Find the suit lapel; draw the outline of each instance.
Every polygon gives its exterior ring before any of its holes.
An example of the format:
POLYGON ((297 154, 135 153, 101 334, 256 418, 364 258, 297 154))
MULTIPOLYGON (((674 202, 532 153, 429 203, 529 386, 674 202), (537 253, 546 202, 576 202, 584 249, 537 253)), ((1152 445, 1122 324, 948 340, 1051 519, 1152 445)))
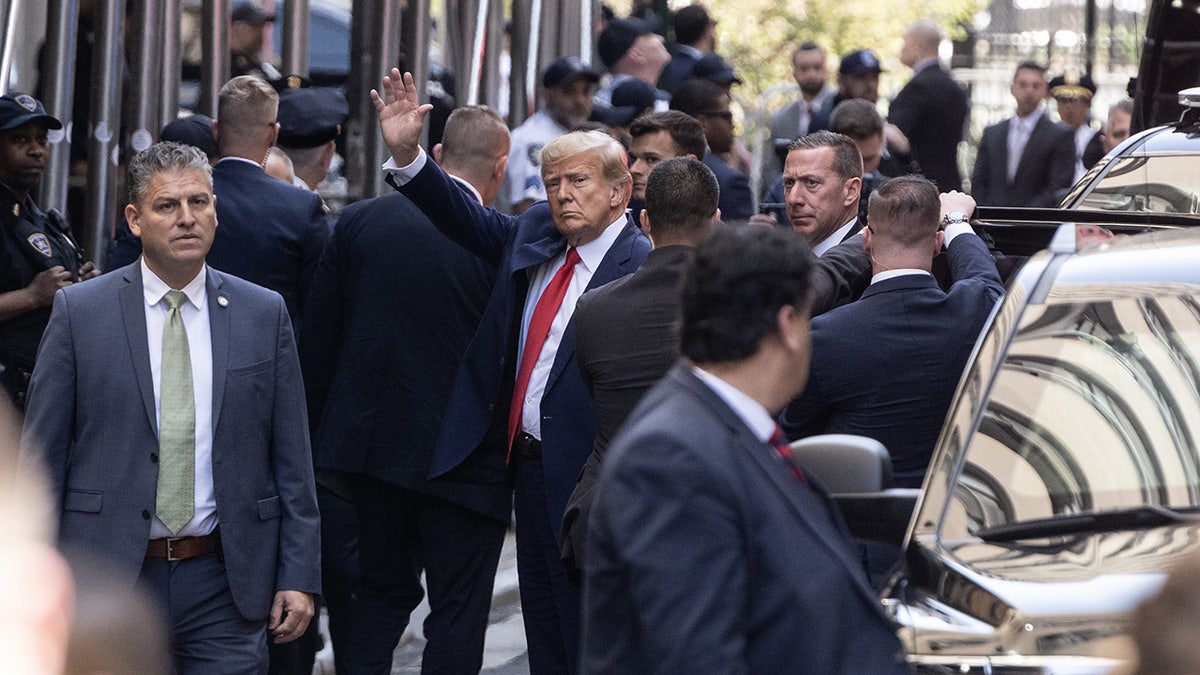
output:
MULTIPOLYGON (((837 509, 823 493, 818 485, 807 487, 802 486, 764 443, 754 436, 744 423, 717 394, 690 372, 684 363, 677 365, 670 375, 705 403, 731 431, 732 445, 730 449, 731 461, 747 461, 755 466, 798 516, 798 520, 810 531, 847 570, 862 569, 862 562, 855 557, 850 547, 848 537, 838 525, 837 509)), ((849 573, 858 588, 873 605, 878 603, 878 598, 865 582, 865 575, 849 573)))
POLYGON ((213 371, 212 378, 212 433, 215 435, 221 413, 226 373, 228 369, 231 303, 223 287, 223 278, 220 273, 210 267, 207 271, 206 284, 207 304, 209 315, 211 338, 211 350, 213 371))
POLYGON ((158 425, 148 345, 144 296, 140 263, 134 263, 118 273, 124 275, 126 284, 117 291, 127 341, 136 379, 150 426, 157 433, 158 425))

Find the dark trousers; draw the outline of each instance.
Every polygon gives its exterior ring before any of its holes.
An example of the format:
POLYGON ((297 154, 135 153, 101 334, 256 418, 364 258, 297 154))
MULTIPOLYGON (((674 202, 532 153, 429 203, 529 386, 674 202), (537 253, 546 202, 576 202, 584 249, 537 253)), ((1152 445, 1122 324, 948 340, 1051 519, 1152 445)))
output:
POLYGON ((357 517, 355 503, 340 496, 317 482, 317 497, 321 518, 322 598, 329 617, 329 632, 334 651, 335 669, 339 672, 345 672, 342 665, 343 654, 349 652, 348 639, 349 631, 348 627, 351 596, 358 589, 361 579, 357 517))
POLYGON ((146 559, 142 567, 139 581, 162 606, 169 625, 170 644, 176 672, 180 675, 231 675, 266 674, 268 665, 266 621, 246 621, 236 608, 230 591, 223 561, 218 553, 182 561, 146 559))
POLYGON ((422 658, 422 673, 478 673, 482 666, 483 650, 495 575, 507 524, 441 499, 406 489, 364 475, 357 488, 356 503, 359 525, 359 550, 363 583, 351 599, 347 651, 339 661, 339 675, 390 674, 392 656, 412 612, 424 596, 419 577, 424 570, 431 611, 423 626, 427 643, 422 658))
POLYGON ((558 675, 577 671, 580 640, 580 590, 568 581, 556 534, 557 527, 552 527, 547 511, 542 461, 515 456, 516 465, 515 516, 519 589, 527 643, 531 675, 558 675))

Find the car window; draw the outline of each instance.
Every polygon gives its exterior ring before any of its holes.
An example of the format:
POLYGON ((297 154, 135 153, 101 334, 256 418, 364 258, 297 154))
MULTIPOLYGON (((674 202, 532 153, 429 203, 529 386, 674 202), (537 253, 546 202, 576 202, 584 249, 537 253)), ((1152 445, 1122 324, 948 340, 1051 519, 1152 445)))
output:
POLYGON ((940 528, 945 539, 960 539, 985 528, 1044 518, 1153 505, 1184 509, 1200 503, 1200 286, 1181 284, 1107 284, 1102 288, 1068 284, 1051 290, 1047 303, 1026 308, 991 390, 978 428, 968 441, 963 467, 940 528))
POLYGON ((1078 208, 1089 210, 1200 214, 1200 165, 1195 154, 1157 154, 1132 156, 1115 159, 1112 167, 1091 192, 1083 199, 1078 208))

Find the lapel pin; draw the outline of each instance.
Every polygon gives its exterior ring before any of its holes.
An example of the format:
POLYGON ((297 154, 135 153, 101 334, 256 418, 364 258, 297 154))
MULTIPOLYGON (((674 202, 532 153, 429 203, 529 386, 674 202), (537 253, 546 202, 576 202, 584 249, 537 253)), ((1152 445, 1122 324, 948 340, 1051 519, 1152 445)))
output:
POLYGON ((222 307, 227 307, 229 303, 227 297, 223 296, 218 296, 217 301, 218 305, 222 307))

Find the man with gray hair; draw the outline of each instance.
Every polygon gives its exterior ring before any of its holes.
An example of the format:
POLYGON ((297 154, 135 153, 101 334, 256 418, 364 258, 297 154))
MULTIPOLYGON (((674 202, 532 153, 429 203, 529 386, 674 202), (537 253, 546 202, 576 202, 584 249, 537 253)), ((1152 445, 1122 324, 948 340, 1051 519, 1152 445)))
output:
POLYGON ((90 282, 58 290, 31 384, 22 452, 45 465, 59 520, 59 543, 70 562, 103 556, 112 564, 114 585, 143 584, 164 608, 170 627, 176 672, 267 672, 267 632, 280 644, 303 634, 313 613, 313 595, 320 591, 318 522, 302 382, 289 317, 280 295, 205 265, 217 224, 210 167, 202 151, 163 141, 134 157, 128 165, 130 200, 123 215, 144 247, 139 261, 90 282))
POLYGON ((221 157, 212 171, 217 217, 223 226, 217 230, 208 259, 213 266, 280 293, 284 299, 294 327, 298 328, 312 278, 329 233, 323 202, 316 193, 283 183, 264 172, 264 167, 269 150, 276 144, 280 126, 277 122, 279 99, 274 89, 262 79, 251 76, 241 76, 230 79, 220 90, 217 120, 213 123, 221 157))

